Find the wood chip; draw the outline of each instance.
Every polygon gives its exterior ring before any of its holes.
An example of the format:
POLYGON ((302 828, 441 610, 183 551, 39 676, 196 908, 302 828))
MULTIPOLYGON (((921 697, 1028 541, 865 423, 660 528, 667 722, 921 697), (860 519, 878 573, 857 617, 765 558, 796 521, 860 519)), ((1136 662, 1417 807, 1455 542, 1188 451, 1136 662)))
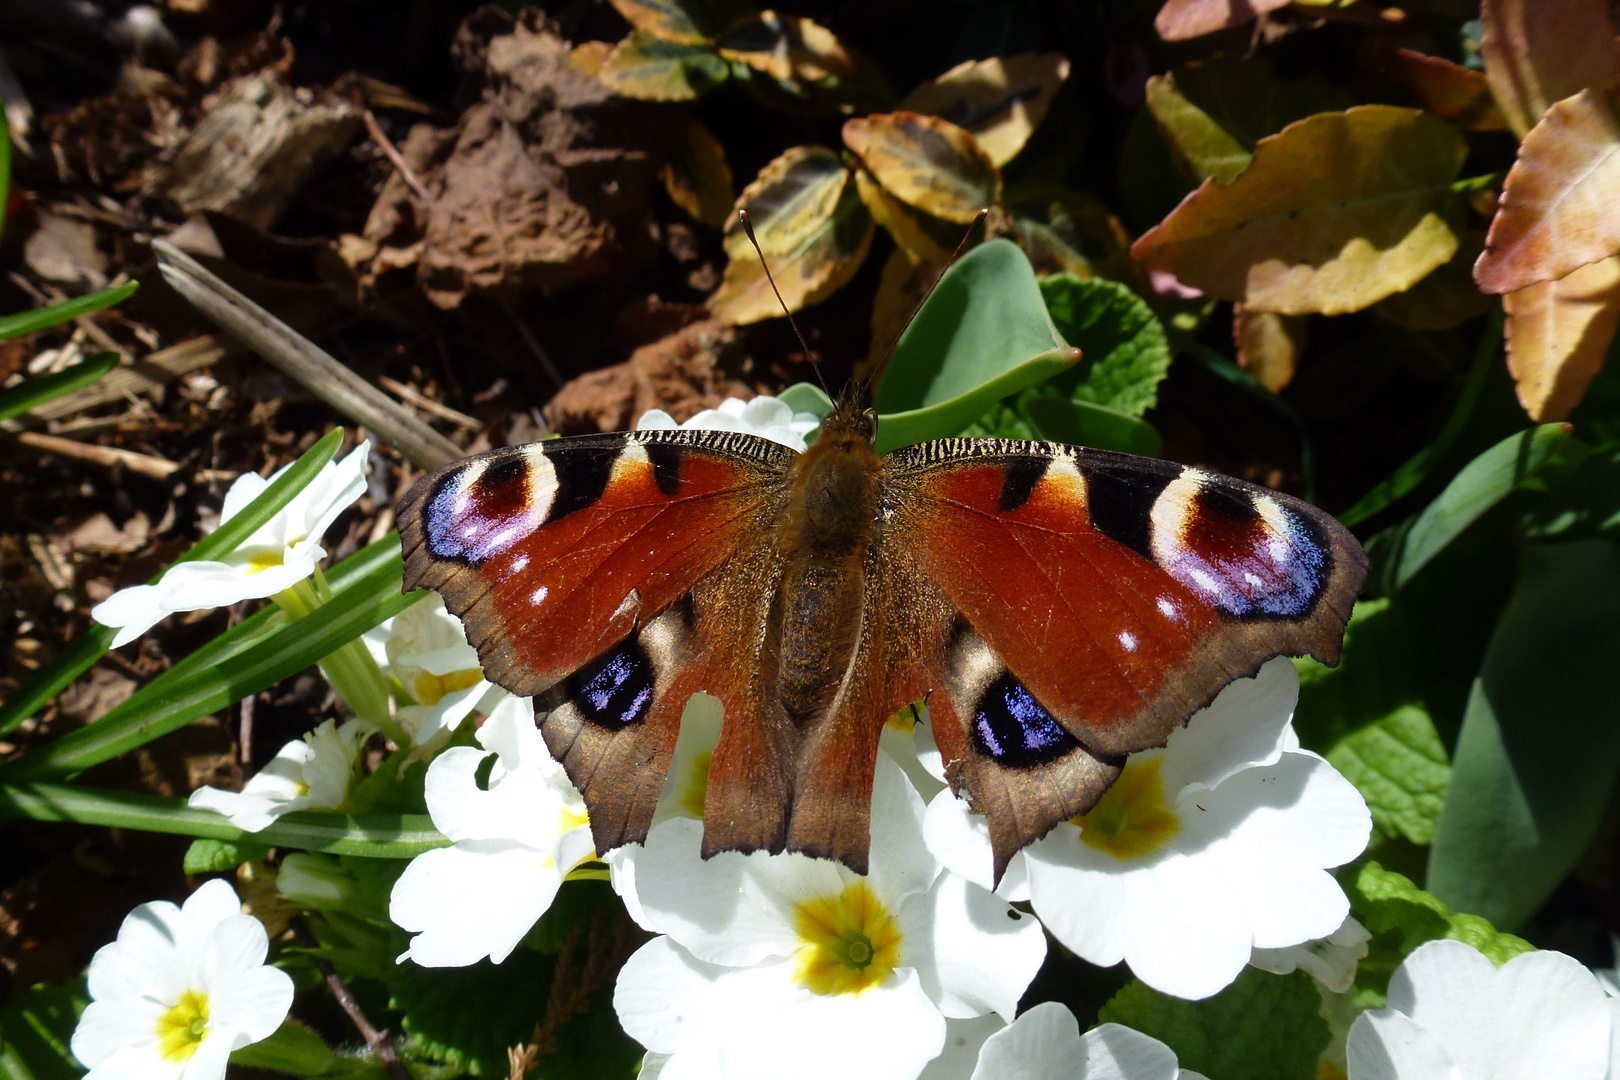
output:
POLYGON ((35 432, 22 432, 15 436, 17 442, 35 449, 108 467, 121 466, 132 471, 157 479, 165 479, 180 468, 179 464, 163 458, 121 449, 99 446, 35 432))

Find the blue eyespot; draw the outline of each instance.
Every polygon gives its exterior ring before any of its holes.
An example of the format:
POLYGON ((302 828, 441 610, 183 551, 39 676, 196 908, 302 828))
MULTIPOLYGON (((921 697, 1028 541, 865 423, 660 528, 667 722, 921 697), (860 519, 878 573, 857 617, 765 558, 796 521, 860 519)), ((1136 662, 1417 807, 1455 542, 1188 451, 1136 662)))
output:
POLYGON ((1006 672, 985 690, 976 706, 971 735, 976 748, 999 763, 1014 768, 1028 768, 1055 760, 1077 747, 1078 743, 1010 672, 1006 672))
POLYGON ((633 637, 580 670, 570 677, 567 687, 568 697, 584 718, 592 724, 617 731, 644 718, 654 693, 654 679, 650 659, 633 637))

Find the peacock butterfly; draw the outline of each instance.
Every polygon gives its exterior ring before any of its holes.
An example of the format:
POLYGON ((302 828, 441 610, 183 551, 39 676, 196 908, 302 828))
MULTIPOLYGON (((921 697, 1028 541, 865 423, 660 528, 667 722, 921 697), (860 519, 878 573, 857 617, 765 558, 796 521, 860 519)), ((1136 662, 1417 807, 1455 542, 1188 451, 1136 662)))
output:
POLYGON ((417 482, 398 507, 406 589, 433 587, 463 621, 491 682, 537 701, 544 740, 584 796, 598 852, 645 839, 667 773, 685 704, 699 690, 723 701, 723 729, 709 766, 702 851, 799 851, 867 871, 870 798, 880 736, 887 718, 925 696, 950 782, 988 819, 998 879, 1013 853, 1098 801, 1130 752, 1156 746, 1227 685, 1279 654, 1309 654, 1332 665, 1368 562, 1352 534, 1321 509, 1264 488, 1171 462, 1045 442, 947 438, 875 454, 876 419, 856 389, 845 392, 805 454, 751 434, 706 430, 636 431, 574 437, 492 451, 445 467, 417 482))

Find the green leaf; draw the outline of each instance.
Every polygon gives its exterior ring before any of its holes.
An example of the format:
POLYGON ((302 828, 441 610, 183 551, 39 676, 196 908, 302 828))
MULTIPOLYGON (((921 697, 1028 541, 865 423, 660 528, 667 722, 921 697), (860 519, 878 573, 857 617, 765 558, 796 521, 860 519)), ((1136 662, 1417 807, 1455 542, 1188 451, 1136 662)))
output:
POLYGON ((1370 809, 1378 837, 1401 836, 1416 844, 1427 845, 1432 839, 1449 777, 1449 761, 1430 715, 1419 705, 1406 705, 1340 741, 1326 756, 1329 762, 1360 791, 1370 809))
POLYGON ((1281 417, 1296 433, 1300 444, 1299 459, 1306 501, 1314 501, 1316 488, 1314 446, 1302 416, 1290 403, 1263 385, 1251 374, 1226 357, 1200 342, 1184 337, 1178 344, 1178 349, 1217 377, 1235 387, 1281 417))
POLYGON ((1034 272, 1024 254, 1008 240, 989 240, 960 259, 946 272, 898 342, 874 403, 880 415, 877 448, 880 453, 927 439, 951 436, 963 430, 997 401, 1071 368, 1080 357, 1062 339, 1047 313, 1034 272))
POLYGON ((605 59, 597 74, 600 81, 615 92, 627 97, 659 101, 693 100, 723 81, 731 70, 727 62, 703 46, 663 41, 642 30, 633 30, 605 59))
POLYGON ((52 327, 121 303, 134 293, 138 287, 138 282, 132 281, 120 286, 102 290, 69 300, 0 318, 0 340, 21 336, 52 327))
POLYGON ((1312 1080, 1316 1075, 1316 1060, 1331 1038, 1326 1022, 1319 1016, 1320 996, 1312 977, 1300 971, 1281 977, 1247 966, 1233 984, 1215 996, 1193 1003, 1155 991, 1137 980, 1127 985, 1103 1006, 1098 1015, 1099 1022, 1118 1022, 1161 1040, 1174 1049, 1181 1069, 1198 1071, 1213 1080, 1312 1080))
POLYGON ((1045 395, 1039 387, 1019 395, 1018 404, 1038 439, 1152 457, 1160 456, 1163 442, 1153 427, 1137 417, 1083 400, 1073 400, 1045 395))
POLYGON ((295 674, 404 609, 421 597, 417 593, 401 594, 402 562, 397 552, 392 559, 307 616, 292 621, 212 667, 199 671, 153 700, 131 698, 92 725, 78 729, 34 749, 0 769, 0 780, 8 783, 57 777, 77 772, 124 753, 295 674))
POLYGON ((383 813, 356 815, 322 811, 298 811, 281 816, 269 828, 250 834, 231 825, 225 817, 212 811, 189 808, 185 799, 55 784, 0 785, 0 818, 21 818, 118 827, 239 842, 251 836, 251 843, 379 859, 405 859, 449 843, 424 814, 383 813))
POLYGON ((1452 778, 1431 851, 1427 882, 1431 891, 1453 907, 1475 912, 1510 930, 1522 924, 1552 892, 1592 843, 1607 808, 1620 762, 1620 696, 1615 693, 1614 659, 1620 655, 1620 546, 1606 538, 1527 548, 1521 581, 1498 624, 1475 681, 1454 753, 1452 778))
POLYGON ((306 1077, 322 1076, 332 1071, 338 1060, 322 1038, 298 1022, 289 1018, 269 1037, 233 1051, 230 1056, 231 1065, 262 1069, 306 1077))
POLYGON ((89 1000, 83 979, 63 985, 38 985, 14 997, 0 1012, 0 1077, 4 1080, 69 1080, 82 1076, 85 1070, 70 1053, 69 1042, 79 1017, 89 1000))
POLYGON ((1356 981, 1358 991, 1370 991, 1373 997, 1364 1000, 1371 1007, 1382 1006, 1389 979, 1407 955, 1426 941, 1441 939, 1459 940, 1474 947, 1498 965, 1534 947, 1514 935, 1497 932, 1486 919, 1473 914, 1453 914, 1444 902, 1416 886, 1411 880, 1370 860, 1360 866, 1346 891, 1351 901, 1353 913, 1372 935, 1367 956, 1358 965, 1356 981))
POLYGON ((824 419, 836 405, 824 389, 814 384, 800 382, 786 388, 777 396, 796 412, 807 412, 824 419))
POLYGON ((1528 539, 1565 541, 1603 535, 1620 538, 1620 449, 1588 455, 1567 475, 1556 480, 1528 514, 1521 530, 1528 539))
POLYGON ((27 381, 0 394, 0 420, 19 416, 43 404, 98 381, 120 364, 120 356, 114 352, 95 353, 85 360, 56 373, 27 381))
POLYGON ((183 859, 183 870, 187 875, 229 871, 242 863, 265 858, 270 850, 270 845, 251 841, 228 841, 209 838, 198 838, 188 848, 183 859))
MULTIPOLYGON (((175 563, 213 557, 233 549, 289 503, 325 466, 341 443, 342 429, 334 429, 310 448, 292 466, 241 511, 177 559, 175 563)), ((0 706, 0 737, 12 731, 93 664, 105 653, 116 632, 111 628, 96 624, 0 706)), ((176 669, 170 669, 125 703, 126 707, 166 678, 178 678, 176 669)), ((263 626, 257 615, 236 629, 244 632, 249 624, 263 626)), ((362 551, 347 562, 360 559, 362 551)), ((161 572, 151 582, 161 581, 161 572)), ((378 545, 373 545, 365 551, 373 551, 378 545)))
POLYGON ((1040 282, 1041 293, 1057 330, 1068 343, 1082 351, 1082 362, 1041 389, 1138 417, 1156 404, 1156 388, 1169 369, 1171 353, 1164 329, 1146 303, 1124 284, 1099 278, 1083 279, 1070 274, 1055 274, 1040 282))
POLYGON ((1501 441, 1469 463, 1423 511, 1387 531, 1367 546, 1376 566, 1371 575, 1380 583, 1379 592, 1393 592, 1403 586, 1464 530, 1560 455, 1570 438, 1569 424, 1548 424, 1526 430, 1501 441))

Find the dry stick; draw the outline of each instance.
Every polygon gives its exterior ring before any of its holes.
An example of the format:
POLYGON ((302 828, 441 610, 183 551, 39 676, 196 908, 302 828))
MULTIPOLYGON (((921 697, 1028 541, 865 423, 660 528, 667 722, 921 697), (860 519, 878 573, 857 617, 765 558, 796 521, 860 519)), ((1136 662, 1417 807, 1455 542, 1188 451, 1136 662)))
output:
POLYGON ((101 446, 34 432, 20 432, 14 437, 18 443, 51 453, 109 467, 122 466, 132 471, 157 479, 165 479, 181 467, 178 463, 163 458, 121 449, 101 446))
POLYGON ((392 1080, 411 1080, 410 1073, 399 1059, 388 1030, 378 1030, 371 1025, 346 985, 327 960, 311 955, 311 959, 324 978, 334 997, 350 1018, 378 1060, 383 1063, 392 1080))
POLYGON ((370 138, 376 143, 414 193, 430 208, 434 205, 435 200, 383 130, 372 112, 368 109, 363 109, 362 116, 370 138))
POLYGON ((441 419, 448 421, 464 428, 475 430, 482 426, 479 420, 425 396, 410 386, 386 376, 382 376, 377 380, 381 386, 407 403, 441 419))
POLYGON ((464 456, 460 448, 295 330, 215 276, 185 252, 164 240, 153 240, 152 247, 166 281, 195 308, 342 415, 367 428, 417 466, 432 470, 464 456))

